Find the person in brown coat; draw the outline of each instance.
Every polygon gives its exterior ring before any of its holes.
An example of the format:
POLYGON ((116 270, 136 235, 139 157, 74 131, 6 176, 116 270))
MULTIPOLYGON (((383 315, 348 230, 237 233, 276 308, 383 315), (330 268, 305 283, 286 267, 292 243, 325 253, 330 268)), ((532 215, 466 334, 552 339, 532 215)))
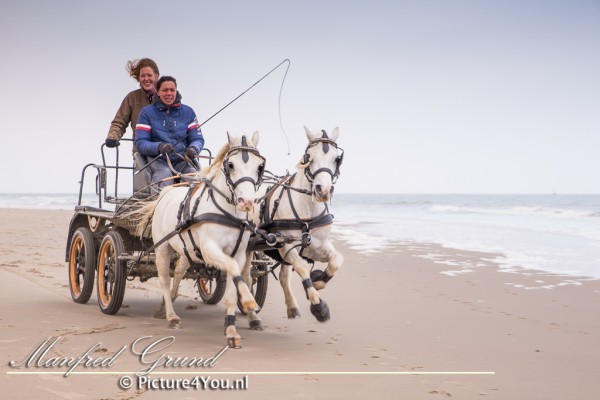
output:
MULTIPOLYGON (((107 147, 114 147, 119 146, 119 141, 125 133, 128 125, 131 125, 135 141, 135 127, 141 109, 150 104, 155 91, 155 83, 159 77, 159 70, 157 64, 151 59, 147 58, 143 58, 138 60, 128 61, 127 68, 130 76, 140 83, 140 88, 129 93, 122 102, 110 126, 108 134, 105 143, 107 147)), ((134 146, 134 152, 136 151, 134 146)))

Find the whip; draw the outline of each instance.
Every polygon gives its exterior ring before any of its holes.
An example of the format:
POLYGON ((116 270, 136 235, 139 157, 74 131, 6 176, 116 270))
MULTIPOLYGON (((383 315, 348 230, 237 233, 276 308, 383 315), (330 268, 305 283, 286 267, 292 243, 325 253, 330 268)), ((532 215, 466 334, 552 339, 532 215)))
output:
MULTIPOLYGON (((290 59, 285 59, 267 73, 240 94, 224 106, 199 125, 201 127, 236 101, 270 75, 282 65, 287 63, 287 65, 284 76, 281 83, 278 101, 278 110, 280 127, 285 137, 288 149, 288 155, 290 155, 290 149, 288 137, 283 126, 281 114, 281 99, 284 83, 291 64, 290 59)), ((142 168, 134 173, 137 175, 148 167, 162 156, 162 154, 160 154, 142 168)), ((189 136, 189 133, 174 144, 176 145, 180 143, 189 136)))

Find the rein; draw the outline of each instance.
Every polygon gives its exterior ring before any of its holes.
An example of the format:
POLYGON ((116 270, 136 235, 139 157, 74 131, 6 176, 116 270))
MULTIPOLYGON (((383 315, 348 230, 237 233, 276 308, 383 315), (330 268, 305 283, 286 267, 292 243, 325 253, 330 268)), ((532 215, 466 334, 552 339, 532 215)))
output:
POLYGON ((241 243, 244 233, 247 229, 260 236, 269 243, 276 243, 276 235, 267 232, 246 219, 241 219, 236 217, 222 207, 216 200, 214 192, 222 197, 231 205, 235 205, 235 195, 234 190, 236 186, 245 181, 251 181, 256 188, 262 181, 264 169, 264 158, 260 154, 257 149, 246 145, 244 136, 244 145, 232 147, 227 153, 222 164, 222 172, 224 173, 231 196, 227 195, 212 183, 210 179, 202 178, 199 185, 191 185, 179 207, 177 217, 178 223, 175 229, 150 247, 144 250, 138 258, 138 263, 147 254, 176 235, 182 240, 184 252, 190 263, 194 264, 187 249, 182 233, 187 230, 196 257, 201 258, 201 253, 193 238, 190 228, 195 225, 210 222, 238 229, 240 230, 236 244, 231 254, 232 258, 237 252, 241 243), (230 157, 242 151, 243 160, 248 161, 248 151, 262 159, 263 163, 257 181, 250 177, 242 177, 237 182, 232 182, 228 165, 230 157), (199 216, 195 216, 200 202, 207 189, 209 198, 221 213, 204 213, 199 216), (192 206, 191 199, 202 186, 202 191, 192 206))

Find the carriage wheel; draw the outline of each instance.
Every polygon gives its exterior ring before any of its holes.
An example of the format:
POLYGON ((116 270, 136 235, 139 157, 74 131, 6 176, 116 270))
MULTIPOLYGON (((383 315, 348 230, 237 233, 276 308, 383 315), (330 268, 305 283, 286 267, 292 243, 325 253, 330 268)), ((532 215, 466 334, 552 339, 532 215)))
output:
POLYGON ((199 295, 204 302, 212 305, 216 304, 221 300, 224 295, 226 288, 226 280, 222 278, 221 271, 217 271, 215 278, 208 279, 206 278, 197 278, 197 284, 199 295))
POLYGON ((70 245, 69 260, 68 270, 69 268, 69 285, 72 298, 74 302, 84 304, 88 302, 91 296, 93 289, 96 264, 96 258, 93 234, 89 228, 81 227, 74 232, 70 245))
MULTIPOLYGON (((251 273, 252 283, 249 288, 256 302, 260 308, 259 313, 262 308, 264 304, 266 299, 266 295, 268 287, 268 274, 264 273, 267 269, 267 265, 252 265, 251 269, 251 273)), ((243 309, 238 297, 238 303, 237 301, 238 308, 244 315, 246 314, 243 309)), ((260 256, 254 252, 253 259, 260 259, 260 256)))
POLYGON ((110 231, 105 235, 100 247, 98 259, 98 268, 97 287, 98 303, 102 312, 111 315, 117 313, 122 304, 125 289, 126 277, 126 270, 124 262, 118 258, 124 251, 124 245, 121 235, 115 231, 110 231))

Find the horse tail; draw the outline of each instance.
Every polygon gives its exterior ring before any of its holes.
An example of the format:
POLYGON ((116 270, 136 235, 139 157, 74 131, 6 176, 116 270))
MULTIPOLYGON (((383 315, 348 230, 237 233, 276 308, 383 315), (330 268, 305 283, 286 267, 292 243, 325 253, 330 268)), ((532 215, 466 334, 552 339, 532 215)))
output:
POLYGON ((135 235, 141 237, 149 236, 153 216, 156 208, 159 202, 165 193, 172 187, 168 186, 161 190, 158 197, 154 201, 145 202, 142 206, 131 212, 125 215, 131 222, 135 224, 135 235))
POLYGON ((141 237, 148 236, 154 212, 158 203, 158 199, 157 199, 146 204, 136 211, 132 217, 132 219, 136 224, 135 235, 141 237))

